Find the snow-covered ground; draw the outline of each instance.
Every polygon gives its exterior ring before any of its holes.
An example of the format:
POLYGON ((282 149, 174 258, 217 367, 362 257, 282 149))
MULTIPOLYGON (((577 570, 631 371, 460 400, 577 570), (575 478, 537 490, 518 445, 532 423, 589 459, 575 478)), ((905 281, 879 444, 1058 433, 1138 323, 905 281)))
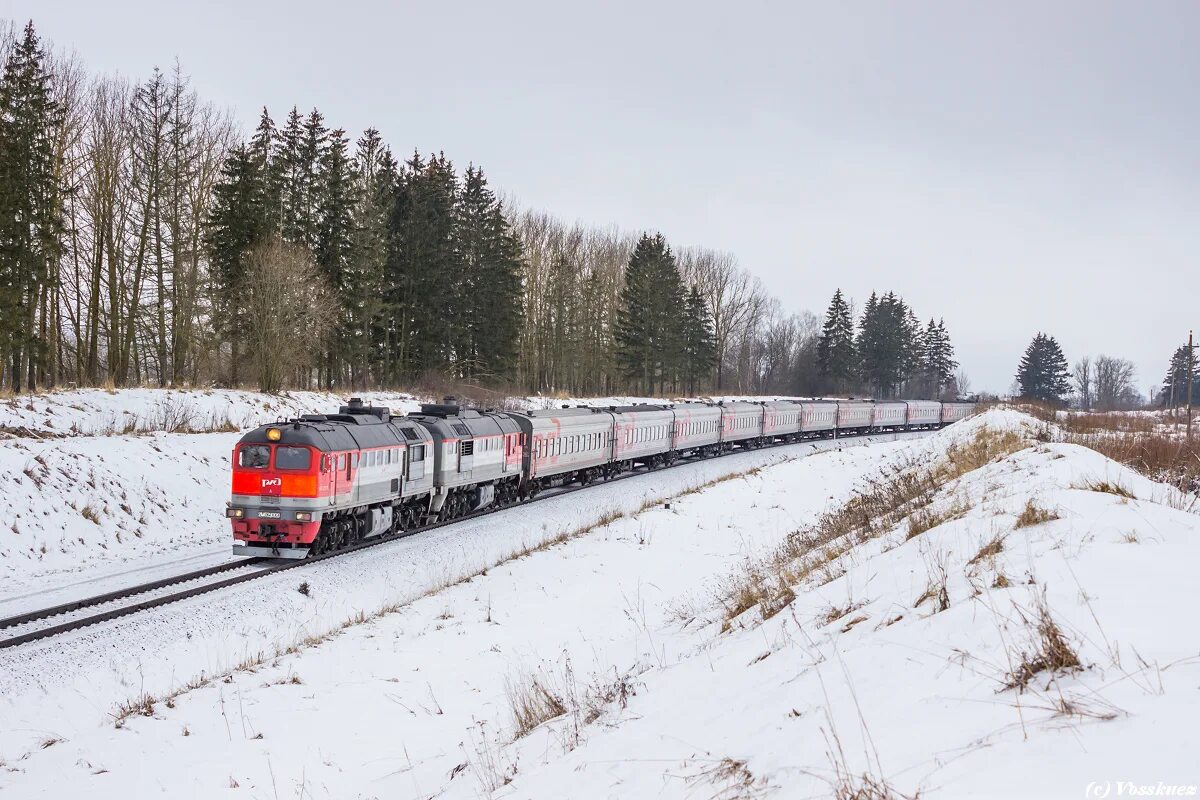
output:
MULTIPOLYGON (((816 458, 845 459, 866 465, 875 458, 865 439, 852 444, 827 442, 746 453, 637 477, 441 529, 237 587, 49 640, 0 652, 0 715, 8 724, 0 727, 0 760, 12 766, 42 753, 40 743, 55 737, 77 742, 94 735, 111 735, 111 712, 121 703, 146 691, 157 695, 172 691, 201 675, 219 675, 245 661, 285 651, 308 638, 337 630, 345 620, 409 601, 510 558, 514 552, 555 540, 620 513, 635 514, 644 506, 692 490, 708 482, 831 448, 845 451, 816 458), (308 583, 308 595, 296 591, 301 582, 308 583)), ((722 564, 741 546, 731 540, 713 556, 722 564)), ((808 491, 819 497, 825 484, 813 481, 808 491)), ((782 531, 796 522, 789 518, 775 523, 782 531)), ((0 771, 0 788, 7 773, 0 771)))
MULTIPOLYGON (((247 391, 219 389, 81 389, 11 397, 0 402, 0 432, 23 437, 132 434, 151 432, 188 432, 243 429, 307 413, 328 411, 345 402, 346 396, 332 393, 292 391, 271 395, 247 391)), ((407 393, 355 392, 370 405, 390 406, 396 414, 418 410, 421 401, 407 393)))
POLYGON ((1191 621, 1200 596, 1193 574, 1200 552, 1200 517, 1180 510, 1184 499, 1087 449, 1035 441, 1040 426, 1016 412, 993 411, 934 435, 788 459, 815 449, 802 445, 692 465, 520 508, 0 654, 0 791, 15 797, 231 796, 313 798, 903 797, 1103 797, 1200 782, 1192 733, 1200 704, 1200 631, 1191 621), (911 471, 944 462, 951 447, 970 447, 982 428, 1027 436, 989 462, 946 480, 928 500, 923 525, 898 524, 821 549, 828 563, 806 575, 794 571, 770 593, 784 601, 733 615, 721 602, 728 587, 883 468, 911 471), (562 712, 524 731, 512 711, 520 701, 562 712), (1038 669, 1045 635, 1079 662, 1038 669), (117 705, 140 698, 140 712, 122 716, 117 705))

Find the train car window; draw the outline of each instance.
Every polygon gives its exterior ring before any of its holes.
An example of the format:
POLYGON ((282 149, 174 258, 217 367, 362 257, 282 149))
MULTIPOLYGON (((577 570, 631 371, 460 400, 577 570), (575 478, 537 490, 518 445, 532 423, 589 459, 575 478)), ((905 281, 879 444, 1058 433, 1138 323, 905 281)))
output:
POLYGON ((264 468, 268 466, 270 455, 270 447, 265 445, 251 445, 242 447, 239 452, 239 466, 246 468, 264 468))
POLYGON ((425 449, 424 445, 414 445, 409 450, 409 462, 419 461, 423 461, 425 457, 424 453, 425 449))
POLYGON ((307 470, 311 467, 312 453, 307 447, 285 447, 281 446, 276 448, 275 459, 275 465, 277 469, 286 470, 307 470))

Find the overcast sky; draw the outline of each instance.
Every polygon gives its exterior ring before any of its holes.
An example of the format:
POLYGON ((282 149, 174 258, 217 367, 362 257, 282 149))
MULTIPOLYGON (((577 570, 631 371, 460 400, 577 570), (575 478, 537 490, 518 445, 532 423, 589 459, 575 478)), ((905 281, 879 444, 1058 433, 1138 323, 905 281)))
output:
POLYGON ((232 109, 247 130, 265 103, 278 121, 292 105, 320 108, 330 124, 355 132, 373 124, 397 152, 443 150, 458 163, 482 163, 495 187, 526 205, 575 221, 661 231, 677 246, 700 245, 732 252, 792 311, 823 311, 837 286, 861 304, 872 289, 901 293, 922 317, 943 316, 975 390, 1007 391, 1023 348, 1038 329, 1056 335, 1070 360, 1101 352, 1133 359, 1142 391, 1163 378, 1170 353, 1200 321, 1196 258, 1200 250, 1200 2, 1021 3, 561 2, 219 2, 0 0, 0 11, 19 22, 29 18, 57 46, 76 50, 91 70, 141 77, 178 57, 203 97, 232 109))

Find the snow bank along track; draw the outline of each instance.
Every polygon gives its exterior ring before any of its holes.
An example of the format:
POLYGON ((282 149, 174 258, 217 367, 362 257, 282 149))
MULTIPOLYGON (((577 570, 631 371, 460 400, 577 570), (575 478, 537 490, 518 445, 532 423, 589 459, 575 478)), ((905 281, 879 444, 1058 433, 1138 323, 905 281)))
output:
MULTIPOLYGON (((290 569, 295 569, 423 532, 502 512, 515 506, 485 508, 463 516, 365 540, 338 550, 300 560, 281 561, 269 558, 250 557, 141 584, 18 615, 0 620, 0 650, 36 641, 172 603, 290 569)), ((684 458, 672 465, 620 474, 602 485, 713 459, 684 458)), ((589 485, 575 484, 546 490, 518 505, 523 506, 589 488, 589 485)), ((876 433, 839 436, 835 439, 814 440, 807 443, 884 435, 876 433)), ((759 450, 804 444, 781 442, 763 445, 759 450)), ((716 456, 720 458, 746 452, 737 450, 716 456)))

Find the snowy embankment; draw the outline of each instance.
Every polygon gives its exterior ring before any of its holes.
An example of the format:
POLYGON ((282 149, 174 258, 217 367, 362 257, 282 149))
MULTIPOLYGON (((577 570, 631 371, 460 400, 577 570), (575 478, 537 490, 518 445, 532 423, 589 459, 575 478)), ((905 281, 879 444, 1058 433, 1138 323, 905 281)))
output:
POLYGON ((130 797, 158 792, 205 797, 235 788, 253 797, 902 797, 1065 797, 1199 783, 1191 733, 1200 705, 1200 634, 1190 620, 1200 594, 1192 575, 1200 550, 1200 517, 1179 509, 1187 500, 1084 448, 1035 441, 1036 424, 1015 412, 991 412, 923 440, 871 445, 750 469, 797 447, 690 466, 524 508, 319 565, 305 573, 308 595, 297 592, 297 573, 0 655, 1 788, 20 796, 130 797), (364 611, 337 633, 286 646, 305 634, 326 632, 347 608, 364 611), (558 542, 485 569, 518 543, 558 542), (882 467, 899 489, 862 484, 882 467), (114 698, 141 703, 117 722, 114 698), (735 469, 744 474, 691 491, 735 469))

